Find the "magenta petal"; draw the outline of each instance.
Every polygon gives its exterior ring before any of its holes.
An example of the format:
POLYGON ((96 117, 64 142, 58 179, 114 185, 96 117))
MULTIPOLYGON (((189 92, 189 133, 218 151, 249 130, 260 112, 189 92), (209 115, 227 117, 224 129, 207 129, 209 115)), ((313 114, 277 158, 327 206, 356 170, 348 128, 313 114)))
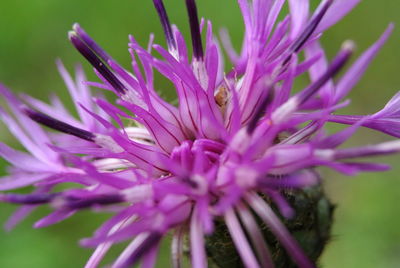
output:
POLYGON ((393 30, 394 26, 391 24, 376 43, 372 46, 359 58, 345 75, 339 82, 337 86, 335 97, 336 102, 346 96, 353 87, 359 80, 367 68, 369 64, 374 58, 391 34, 393 30))

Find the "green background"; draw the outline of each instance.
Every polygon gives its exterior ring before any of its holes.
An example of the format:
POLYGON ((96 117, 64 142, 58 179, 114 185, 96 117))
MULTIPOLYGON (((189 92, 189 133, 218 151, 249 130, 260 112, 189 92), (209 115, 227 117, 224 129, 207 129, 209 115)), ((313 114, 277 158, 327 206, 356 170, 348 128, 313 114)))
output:
MULTIPOLYGON (((143 45, 147 42, 149 33, 154 31, 157 43, 164 44, 161 28, 150 0, 120 0, 116 1, 96 0, 72 0, 66 1, 44 0, 16 0, 12 1, 0 1, 0 80, 14 91, 25 92, 44 100, 51 93, 55 93, 70 103, 64 86, 55 68, 55 59, 60 57, 71 70, 75 63, 84 61, 67 41, 67 32, 74 22, 78 22, 112 55, 124 66, 129 67, 130 60, 127 51, 127 36, 132 33, 143 45)), ((399 156, 378 159, 393 164, 393 171, 377 174, 363 174, 355 178, 347 178, 326 170, 322 170, 330 197, 338 205, 333 239, 323 256, 321 263, 326 268, 345 267, 400 267, 400 221, 398 205, 400 195, 399 156)), ((11 232, 0 231, 0 268, 37 267, 82 267, 92 250, 80 248, 77 241, 81 238, 90 236, 92 232, 109 215, 100 215, 88 212, 46 229, 31 229, 32 223, 49 211, 44 208, 35 213, 11 232)), ((331 58, 345 39, 353 39, 358 45, 357 55, 375 41, 390 21, 400 25, 400 4, 398 0, 364 0, 354 11, 341 22, 326 32, 322 40, 331 58)), ((400 88, 400 61, 399 39, 400 30, 396 28, 394 34, 350 96, 353 100, 349 112, 366 114, 377 111, 400 88)), ((237 48, 241 42, 243 27, 236 1, 218 0, 199 0, 200 15, 213 20, 215 30, 225 25, 230 31, 237 48)), ((179 26, 188 38, 188 27, 183 0, 165 0, 171 20, 179 26)), ((353 144, 375 143, 389 138, 370 131, 361 131, 349 142, 353 144)), ((0 204, 0 222, 4 222, 15 207, 0 204)), ((0 140, 9 143, 15 142, 5 128, 1 125, 0 140)), ((169 267, 168 256, 166 251, 159 260, 160 267, 169 267)), ((114 250, 107 259, 109 263, 118 251, 114 250)), ((3 174, 5 164, 2 160, 0 167, 3 174)), ((161 89, 166 87, 161 80, 158 84, 161 89)), ((85 63, 86 70, 90 74, 91 68, 85 63)))

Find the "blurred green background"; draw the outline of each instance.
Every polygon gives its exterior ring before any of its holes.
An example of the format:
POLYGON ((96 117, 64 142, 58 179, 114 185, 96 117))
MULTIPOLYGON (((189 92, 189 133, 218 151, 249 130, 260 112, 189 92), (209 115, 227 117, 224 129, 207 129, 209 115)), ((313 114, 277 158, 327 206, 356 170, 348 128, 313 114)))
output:
MULTIPOLYGON (((111 1, 73 0, 65 1, 43 0, 16 0, 12 1, 0 1, 0 80, 14 91, 25 92, 44 100, 51 93, 55 93, 70 103, 54 63, 56 58, 61 58, 70 69, 78 62, 84 62, 67 40, 67 32, 74 22, 78 22, 112 55, 124 66, 129 67, 130 61, 127 52, 127 36, 132 33, 143 45, 147 42, 149 33, 154 32, 158 43, 164 43, 160 25, 150 0, 127 0, 111 1)), ((399 156, 380 159, 394 165, 393 171, 377 174, 364 174, 354 178, 347 178, 326 170, 322 170, 330 197, 337 205, 334 238, 324 254, 321 263, 324 268, 383 267, 400 267, 400 216, 397 202, 400 195, 399 156)), ((40 209, 10 233, 0 230, 0 268, 39 267, 82 267, 92 250, 80 248, 77 241, 81 238, 90 236, 94 230, 107 216, 87 212, 49 228, 36 230, 30 228, 32 223, 47 213, 48 209, 40 209)), ((395 22, 400 28, 400 2, 396 0, 363 0, 361 4, 339 24, 330 29, 322 39, 330 57, 334 54, 345 39, 353 39, 358 45, 358 54, 376 40, 390 22, 395 22)), ((375 112, 400 88, 400 60, 399 40, 400 29, 396 28, 392 37, 367 72, 365 77, 358 85, 350 96, 353 100, 350 112, 363 114, 375 112)), ((237 48, 241 43, 243 28, 236 1, 218 0, 198 0, 201 16, 212 19, 215 30, 223 26, 229 28, 237 48)), ((165 0, 171 19, 188 36, 188 27, 183 0, 165 0)), ((368 131, 361 131, 351 142, 356 145, 388 140, 384 136, 368 131)), ((0 222, 4 223, 15 207, 0 204, 0 222)), ((1 125, 0 140, 9 143, 15 142, 5 128, 1 125)), ((159 267, 169 267, 168 256, 166 251, 159 262, 159 267)), ((108 264, 119 250, 115 250, 107 258, 108 264)), ((4 174, 4 160, 0 164, 1 173, 4 174)), ((85 63, 86 70, 90 74, 91 68, 85 63)), ((158 85, 163 88, 163 81, 158 85)))

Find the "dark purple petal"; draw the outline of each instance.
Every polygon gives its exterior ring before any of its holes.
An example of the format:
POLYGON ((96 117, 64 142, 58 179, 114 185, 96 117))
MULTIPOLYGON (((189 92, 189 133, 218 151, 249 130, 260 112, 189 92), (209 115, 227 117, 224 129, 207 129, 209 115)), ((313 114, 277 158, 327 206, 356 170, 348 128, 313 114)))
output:
POLYGON ((262 102, 256 109, 253 115, 253 116, 249 122, 247 128, 247 133, 252 134, 256 127, 258 122, 264 114, 267 108, 274 100, 274 89, 271 87, 269 87, 265 97, 264 95, 262 102))
POLYGON ((82 29, 78 23, 76 23, 73 25, 73 29, 78 36, 82 41, 86 43, 86 45, 100 57, 104 62, 109 62, 107 61, 113 60, 112 57, 107 54, 104 49, 101 48, 86 32, 82 29))
POLYGON ((194 0, 186 0, 186 3, 187 9, 190 25, 192 39, 193 53, 194 57, 198 60, 202 60, 203 58, 203 49, 199 22, 196 4, 194 0))
POLYGON ((90 132, 70 125, 61 121, 55 119, 49 116, 39 112, 32 110, 28 108, 24 108, 23 111, 26 115, 34 121, 38 123, 58 131, 75 136, 82 139, 93 142, 95 137, 95 135, 94 134, 90 132))
POLYGON ((158 14, 164 31, 168 47, 171 50, 176 50, 177 46, 176 47, 176 42, 174 37, 172 29, 166 10, 162 0, 153 0, 153 2, 158 14))
POLYGON ((79 199, 70 198, 66 198, 65 202, 62 207, 64 207, 70 209, 82 209, 94 206, 101 205, 107 205, 125 202, 125 198, 121 195, 117 194, 109 194, 105 195, 99 195, 86 197, 79 199))
POLYGON ((69 32, 69 38, 72 43, 75 47, 89 62, 93 66, 110 84, 119 94, 124 94, 126 90, 124 86, 121 82, 110 70, 107 66, 106 63, 101 60, 85 42, 80 39, 78 34, 74 32, 69 32))
POLYGON ((348 61, 354 50, 354 44, 350 41, 346 41, 343 45, 341 50, 330 65, 325 73, 317 80, 308 87, 298 94, 300 104, 303 104, 312 96, 323 86, 339 72, 344 66, 348 61))
POLYGON ((17 204, 34 205, 45 204, 50 202, 59 195, 58 193, 54 193, 50 194, 46 193, 39 193, 35 194, 0 194, 0 201, 17 204))
POLYGON ((318 8, 313 17, 300 35, 290 48, 289 51, 292 53, 297 53, 311 36, 315 31, 321 21, 331 5, 335 1, 333 0, 327 0, 322 3, 321 4, 318 8))
POLYGON ((127 268, 132 267, 147 253, 151 251, 151 249, 155 247, 159 242, 163 236, 164 235, 158 232, 154 232, 149 234, 147 238, 142 242, 126 260, 126 261, 118 266, 118 268, 127 268))

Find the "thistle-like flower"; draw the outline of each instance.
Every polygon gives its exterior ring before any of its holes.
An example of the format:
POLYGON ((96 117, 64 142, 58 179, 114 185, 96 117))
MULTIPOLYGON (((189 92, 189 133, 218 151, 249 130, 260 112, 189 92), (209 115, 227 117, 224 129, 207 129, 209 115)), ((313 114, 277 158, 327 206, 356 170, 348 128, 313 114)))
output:
POLYGON ((141 261, 143 267, 153 267, 161 242, 169 233, 173 234, 171 249, 173 267, 182 267, 182 257, 189 255, 192 267, 201 268, 211 264, 220 267, 313 267, 328 240, 333 208, 321 190, 317 167, 325 166, 348 175, 366 171, 384 171, 388 166, 375 163, 355 162, 351 159, 400 152, 400 141, 395 141, 355 148, 338 148, 360 127, 368 127, 400 138, 399 121, 400 102, 398 94, 378 113, 368 116, 334 115, 335 112, 349 104, 344 98, 357 82, 391 33, 393 25, 336 81, 332 80, 349 60, 354 48, 353 42, 346 41, 332 60, 328 60, 319 43, 320 35, 349 12, 360 0, 324 0, 311 15, 308 0, 288 0, 290 13, 281 21, 277 21, 285 0, 237 0, 244 18, 245 32, 242 50, 239 54, 233 50, 226 32, 221 32, 220 37, 233 66, 231 70, 225 70, 223 53, 209 21, 199 20, 194 0, 185 0, 191 31, 192 58, 178 28, 170 23, 162 0, 153 0, 165 34, 167 48, 153 44, 153 35, 145 49, 131 35, 128 50, 132 59, 132 68, 130 72, 116 62, 76 23, 68 36, 72 44, 92 65, 101 82, 88 82, 79 67, 74 80, 59 61, 58 68, 74 101, 79 118, 74 118, 56 98, 50 105, 24 95, 16 97, 2 85, 0 91, 9 106, 0 110, 2 120, 27 151, 22 153, 0 142, 0 155, 11 164, 9 175, 0 179, 0 201, 23 205, 7 222, 7 228, 11 228, 39 205, 49 204, 55 211, 35 223, 35 227, 44 227, 61 221, 84 209, 92 208, 113 212, 113 216, 98 229, 91 238, 82 240, 82 245, 97 248, 85 267, 97 267, 112 245, 127 240, 132 241, 115 261, 112 267, 129 267, 141 261), (159 72, 171 82, 176 90, 179 103, 176 107, 162 99, 154 87, 154 72, 159 72), (113 105, 100 95, 92 95, 90 86, 113 91, 119 97, 113 105), (351 125, 340 132, 330 135, 323 131, 327 121, 351 125), (299 92, 292 92, 296 78, 305 73, 309 74, 310 84, 299 92), (29 194, 16 194, 8 191, 33 185, 34 191, 29 194), (62 190, 54 191, 55 186, 67 184, 62 190))

